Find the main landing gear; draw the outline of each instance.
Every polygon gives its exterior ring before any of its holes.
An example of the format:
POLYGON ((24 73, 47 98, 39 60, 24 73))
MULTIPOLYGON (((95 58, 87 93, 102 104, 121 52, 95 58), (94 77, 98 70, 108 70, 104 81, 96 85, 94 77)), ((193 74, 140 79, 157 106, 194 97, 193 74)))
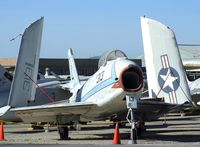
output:
POLYGON ((70 139, 69 136, 69 131, 68 126, 58 126, 58 132, 60 136, 60 139, 63 140, 69 140, 70 139))

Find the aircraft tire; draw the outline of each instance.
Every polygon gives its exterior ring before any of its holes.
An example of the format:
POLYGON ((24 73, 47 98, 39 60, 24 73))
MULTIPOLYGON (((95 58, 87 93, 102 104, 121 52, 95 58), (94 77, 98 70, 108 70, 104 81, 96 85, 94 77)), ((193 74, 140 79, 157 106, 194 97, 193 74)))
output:
POLYGON ((70 139, 68 135, 69 134, 68 127, 58 127, 58 132, 60 136, 60 139, 63 140, 69 140, 70 139))

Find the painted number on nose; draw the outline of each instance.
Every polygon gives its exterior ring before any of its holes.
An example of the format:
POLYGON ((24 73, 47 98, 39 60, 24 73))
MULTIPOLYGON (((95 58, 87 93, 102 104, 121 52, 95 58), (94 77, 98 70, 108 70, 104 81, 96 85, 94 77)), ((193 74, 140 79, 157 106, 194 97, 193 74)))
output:
POLYGON ((97 82, 95 83, 98 83, 102 81, 103 80, 104 72, 104 71, 100 73, 97 75, 97 82))

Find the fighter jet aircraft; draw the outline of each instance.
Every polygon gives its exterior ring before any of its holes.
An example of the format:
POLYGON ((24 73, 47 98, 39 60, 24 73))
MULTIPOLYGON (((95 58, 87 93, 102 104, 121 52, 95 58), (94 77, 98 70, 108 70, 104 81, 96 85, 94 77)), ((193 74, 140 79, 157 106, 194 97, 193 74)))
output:
MULTIPOLYGON (((141 93, 143 89, 143 79, 142 72, 139 66, 133 62, 127 59, 123 52, 117 51, 112 52, 114 59, 109 61, 105 60, 105 61, 96 73, 92 76, 83 84, 80 81, 78 77, 73 56, 71 49, 68 50, 69 59, 70 67, 70 74, 71 80, 69 88, 72 93, 69 104, 68 100, 44 105, 34 106, 27 106, 29 102, 34 100, 33 96, 35 91, 33 81, 36 81, 36 76, 38 64, 38 60, 39 56, 37 51, 34 51, 40 46, 40 42, 43 18, 31 25, 30 29, 27 29, 24 34, 25 34, 22 38, 23 45, 29 44, 29 46, 38 46, 34 48, 32 47, 26 48, 21 46, 15 73, 12 84, 8 102, 6 106, 1 109, 1 114, 5 113, 9 110, 14 110, 13 108, 25 110, 22 116, 19 110, 14 112, 25 122, 53 122, 56 124, 70 124, 77 121, 88 121, 93 120, 106 119, 113 116, 117 113, 119 113, 125 109, 120 109, 126 107, 124 100, 125 95, 128 94, 138 98, 141 93), (23 53, 27 54, 25 58, 22 58, 23 53), (35 42, 31 41, 29 42, 29 38, 35 40, 35 42)), ((61 139, 63 136, 61 133, 61 139)), ((64 129, 67 131, 67 128, 64 129)), ((60 126, 60 130, 62 129, 60 126)))
MULTIPOLYGON (((150 98, 142 98, 140 97, 143 90, 143 75, 140 67, 128 59, 126 55, 121 51, 117 50, 112 51, 105 54, 100 58, 98 71, 85 82, 84 84, 80 82, 76 68, 73 54, 71 49, 68 50, 68 55, 71 81, 67 87, 73 93, 68 102, 67 100, 54 103, 27 107, 27 104, 33 93, 33 82, 35 79, 35 60, 32 58, 19 59, 20 65, 22 65, 21 70, 16 70, 7 106, 5 106, 0 109, 1 115, 5 114, 8 111, 14 112, 19 117, 26 123, 35 122, 50 122, 58 125, 58 128, 61 139, 65 139, 68 138, 68 127, 65 125, 70 125, 78 121, 105 120, 105 119, 120 120, 126 119, 127 109, 130 108, 134 108, 135 117, 138 121, 142 122, 156 118, 158 118, 161 114, 169 112, 172 109, 179 108, 187 102, 192 102, 188 91, 188 87, 186 83, 182 69, 182 63, 178 54, 175 36, 169 28, 158 22, 147 18, 141 18, 143 36, 145 52, 154 58, 150 57, 148 69, 153 68, 152 75, 148 74, 148 80, 152 79, 155 81, 148 83, 152 93, 150 98), (174 64, 170 62, 176 60, 180 64, 174 64), (152 65, 154 61, 156 61, 156 65, 152 65), (174 53, 172 58, 168 57, 174 53), (161 72, 154 72, 158 70, 161 72)), ((32 25, 36 29, 35 32, 41 31, 42 22, 42 18, 32 25)), ((34 57, 39 56, 35 52, 34 57)), ((17 64, 17 68, 19 68, 19 64, 17 64)))

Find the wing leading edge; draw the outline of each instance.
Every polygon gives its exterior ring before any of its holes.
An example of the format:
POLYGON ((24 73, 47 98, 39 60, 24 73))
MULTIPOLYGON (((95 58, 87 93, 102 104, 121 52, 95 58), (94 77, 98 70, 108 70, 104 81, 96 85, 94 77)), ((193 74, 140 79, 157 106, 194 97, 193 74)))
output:
POLYGON ((80 120, 81 117, 84 117, 84 113, 85 114, 96 106, 96 104, 92 103, 84 103, 80 102, 74 103, 60 102, 62 103, 55 103, 37 106, 13 108, 9 110, 16 113, 15 114, 19 116, 23 121, 27 123, 34 122, 44 122, 45 119, 45 122, 57 122, 57 120, 59 117, 65 120, 66 123, 68 123, 71 121, 80 120))

